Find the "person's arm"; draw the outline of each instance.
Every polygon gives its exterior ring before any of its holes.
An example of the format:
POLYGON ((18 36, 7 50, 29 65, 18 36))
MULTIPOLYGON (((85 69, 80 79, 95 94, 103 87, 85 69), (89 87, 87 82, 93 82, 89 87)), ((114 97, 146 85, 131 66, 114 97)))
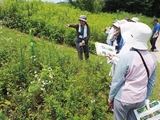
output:
POLYGON ((149 99, 152 92, 152 88, 153 89, 156 78, 156 69, 155 69, 148 81, 147 90, 147 95, 145 100, 145 104, 148 110, 149 108, 150 110, 149 102, 150 104, 150 99, 149 99))
POLYGON ((148 81, 147 90, 147 94, 146 99, 150 99, 149 98, 152 92, 152 88, 153 89, 156 78, 156 69, 155 69, 148 81))
POLYGON ((159 30, 157 30, 153 36, 153 38, 154 38, 158 37, 159 33, 159 30))
POLYGON ((116 65, 118 63, 119 59, 120 58, 114 55, 111 55, 107 56, 108 60, 107 58, 107 63, 111 63, 116 65))
POLYGON ((76 24, 67 24, 66 28, 67 26, 67 28, 70 27, 77 29, 78 29, 78 26, 80 25, 76 24))
POLYGON ((154 29, 155 29, 156 32, 153 34, 153 38, 154 38, 158 37, 159 33, 159 24, 157 24, 154 29))
POLYGON ((117 93, 120 89, 125 80, 125 77, 127 72, 129 68, 129 64, 127 58, 126 60, 126 56, 123 56, 123 58, 122 56, 116 66, 115 73, 113 77, 113 78, 112 82, 109 96, 109 100, 113 100, 117 93))

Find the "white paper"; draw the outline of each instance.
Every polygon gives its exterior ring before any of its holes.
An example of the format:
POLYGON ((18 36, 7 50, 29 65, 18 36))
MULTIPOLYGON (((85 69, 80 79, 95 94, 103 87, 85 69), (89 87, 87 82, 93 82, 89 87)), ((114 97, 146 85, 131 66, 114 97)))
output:
POLYGON ((137 118, 137 120, 160 120, 160 102, 158 101, 154 101, 149 104, 153 106, 148 110, 147 111, 146 107, 144 107, 134 110, 134 112, 137 118), (155 103, 159 103, 155 105, 154 106, 155 103), (141 112, 138 112, 139 111, 141 112))
POLYGON ((95 42, 96 51, 97 55, 103 56, 116 55, 115 47, 102 43, 98 42, 95 42))

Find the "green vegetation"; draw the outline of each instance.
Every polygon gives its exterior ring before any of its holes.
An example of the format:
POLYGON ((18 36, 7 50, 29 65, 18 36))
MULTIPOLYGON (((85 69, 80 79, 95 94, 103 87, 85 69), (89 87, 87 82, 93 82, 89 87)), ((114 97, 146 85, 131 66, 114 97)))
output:
POLYGON ((92 13, 98 13, 103 11, 104 12, 111 12, 111 13, 115 12, 119 10, 119 11, 123 11, 134 14, 140 13, 144 15, 152 17, 155 16, 160 17, 159 13, 160 7, 156 4, 160 1, 158 0, 126 0, 125 1, 119 0, 68 0, 69 3, 73 6, 82 10, 86 10, 92 13))
POLYGON ((106 37, 103 32, 103 31, 106 26, 110 26, 115 19, 122 19, 127 17, 131 18, 137 15, 140 20, 141 21, 147 24, 152 27, 152 23, 153 19, 152 18, 148 18, 140 14, 131 14, 119 11, 116 11, 118 12, 112 14, 106 13, 92 14, 86 11, 81 11, 80 9, 76 9, 70 6, 65 5, 45 3, 37 1, 29 2, 21 2, 24 0, 5 0, 4 2, 4 6, 0 7, 0 19, 2 19, 3 24, 8 27, 11 28, 16 29, 20 31, 28 34, 31 27, 34 31, 34 35, 41 38, 58 43, 62 44, 64 43, 74 47, 75 43, 74 41, 75 37, 75 33, 76 34, 74 29, 68 29, 66 28, 66 24, 71 23, 78 23, 78 19, 81 14, 83 14, 87 15, 88 19, 87 19, 91 29, 91 35, 89 49, 90 47, 90 52, 95 53, 95 48, 94 43, 95 41, 104 42, 106 41, 106 37))
POLYGON ((69 47, 64 45, 59 46, 51 42, 48 42, 41 39, 35 38, 31 35, 29 36, 16 31, 17 30, 11 30, 4 27, 0 25, 0 57, 1 61, 0 66, 0 97, 0 104, 1 112, 9 118, 12 119, 57 119, 61 120, 68 119, 103 119, 110 118, 110 113, 107 113, 108 106, 107 102, 107 98, 109 89, 108 87, 110 79, 108 76, 108 74, 110 67, 106 62, 106 59, 103 57, 98 57, 92 54, 89 61, 78 61, 77 56, 75 49, 69 47))
MULTIPOLYGON (((39 2, 23 2, 11 0, 5 0, 6 4, 0 8, 0 19, 2 19, 2 26, 0 26, 0 105, 0 119, 34 119, 39 120, 43 119, 48 120, 54 119, 61 120, 69 119, 70 120, 87 120, 91 119, 96 120, 112 120, 112 115, 107 111, 109 107, 107 102, 109 89, 108 87, 111 79, 108 75, 111 66, 106 63, 106 58, 92 54, 90 55, 90 59, 87 61, 78 61, 77 57, 77 53, 75 49, 70 46, 74 46, 75 31, 71 29, 66 29, 65 27, 67 23, 73 23, 78 22, 78 18, 80 14, 86 14, 88 17, 88 22, 91 26, 92 36, 89 42, 91 51, 94 53, 95 47, 93 42, 98 41, 105 42, 106 37, 103 33, 103 29, 111 24, 114 19, 121 19, 127 16, 128 17, 138 16, 140 20, 151 26, 152 19, 141 15, 133 15, 123 12, 119 12, 112 14, 92 14, 88 12, 75 9, 71 7, 52 4, 39 2), (4 25, 13 29, 9 29, 3 26, 4 25)), ((160 100, 160 81, 160 70, 159 68, 160 64, 158 64, 157 79, 155 87, 150 100, 160 100)))
MULTIPOLYGON (((91 119, 112 120, 112 114, 107 112, 108 108, 107 98, 109 90, 108 86, 111 78, 108 75, 110 69, 110 65, 106 64, 106 58, 98 56, 91 55, 89 61, 77 61, 77 54, 74 48, 69 47, 65 45, 57 45, 51 42, 48 42, 45 40, 30 36, 4 27, 0 26, 0 67, 0 95, 1 93, 0 102, 0 106, 1 110, 0 114, 0 118, 4 119, 4 120, 8 118, 13 119, 57 119, 63 120, 64 119, 91 119)), ((158 64, 157 79, 153 93, 150 100, 160 100, 160 68, 160 64, 158 64)))

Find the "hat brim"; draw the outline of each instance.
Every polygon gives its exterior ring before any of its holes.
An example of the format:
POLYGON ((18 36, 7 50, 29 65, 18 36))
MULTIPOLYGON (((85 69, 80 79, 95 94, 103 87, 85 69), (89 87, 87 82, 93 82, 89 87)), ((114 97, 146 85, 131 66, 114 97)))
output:
POLYGON ((131 34, 130 31, 125 31, 127 32, 124 32, 122 36, 123 36, 123 38, 128 45, 136 49, 143 50, 148 50, 148 47, 147 42, 140 42, 135 39, 137 38, 134 39, 131 34))
POLYGON ((120 28, 120 26, 117 22, 112 24, 113 25, 118 28, 120 28))
POLYGON ((82 21, 87 22, 87 20, 80 18, 79 17, 79 21, 82 21))

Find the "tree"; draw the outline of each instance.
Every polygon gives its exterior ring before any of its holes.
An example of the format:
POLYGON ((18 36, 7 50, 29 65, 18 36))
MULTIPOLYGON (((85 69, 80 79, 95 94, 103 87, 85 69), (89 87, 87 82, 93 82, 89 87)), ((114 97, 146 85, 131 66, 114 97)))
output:
POLYGON ((160 2, 159 0, 154 0, 153 4, 152 5, 152 16, 160 17, 159 10, 160 12, 160 6, 159 2, 160 2))
POLYGON ((96 13, 101 12, 103 7, 104 7, 105 3, 104 0, 68 0, 69 3, 77 8, 81 8, 79 9, 84 10, 91 12, 92 13, 96 13))
POLYGON ((116 12, 117 10, 121 11, 125 11, 131 13, 140 13, 144 15, 151 16, 158 15, 158 11, 160 10, 160 6, 156 3, 160 2, 157 0, 131 0, 133 1, 129 0, 105 0, 105 5, 103 9, 103 12, 109 11, 110 12, 116 12), (157 5, 156 7, 154 6, 157 5))

